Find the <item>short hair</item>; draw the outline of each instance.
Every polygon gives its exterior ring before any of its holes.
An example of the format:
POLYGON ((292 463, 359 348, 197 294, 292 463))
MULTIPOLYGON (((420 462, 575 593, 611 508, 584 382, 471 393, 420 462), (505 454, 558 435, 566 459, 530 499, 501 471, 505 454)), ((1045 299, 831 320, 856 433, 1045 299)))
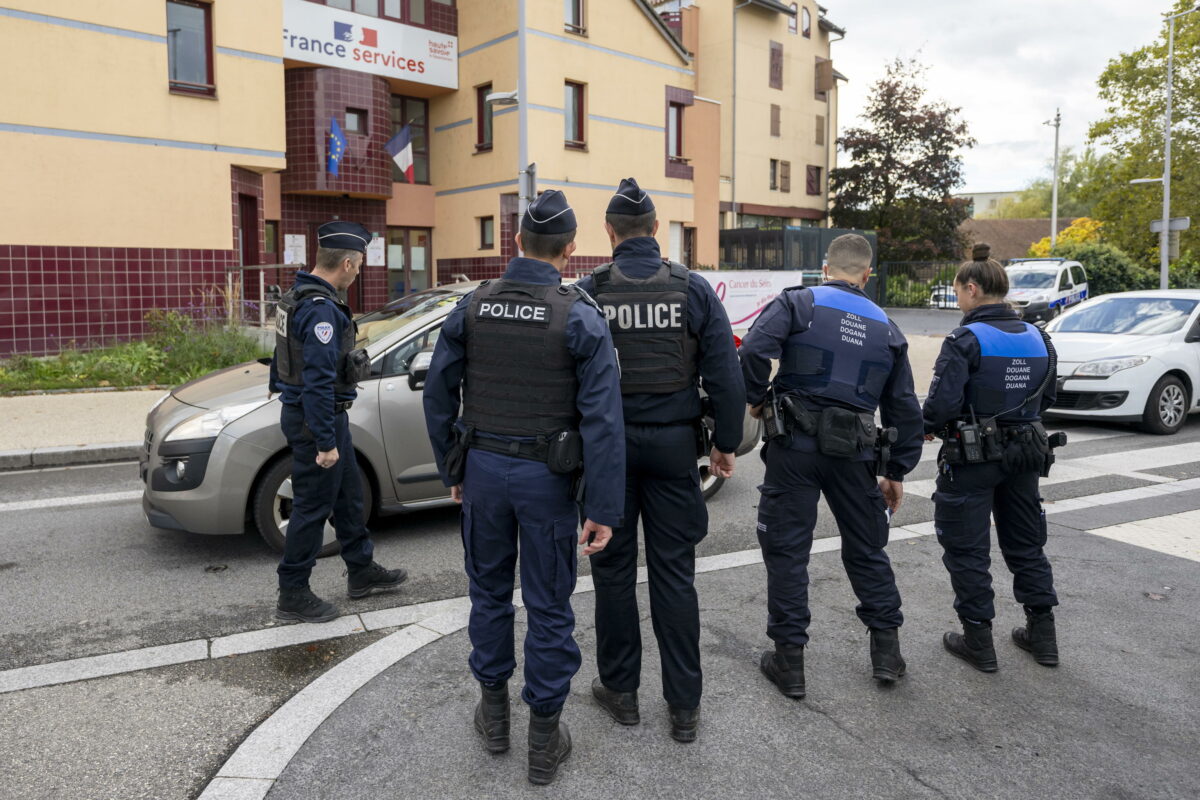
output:
POLYGON ((656 210, 652 209, 647 213, 636 215, 631 215, 608 213, 605 218, 607 223, 612 227, 618 239, 622 240, 642 236, 653 236, 654 226, 657 218, 656 210))
POLYGON ((964 286, 970 282, 976 283, 985 297, 1004 298, 1009 292, 1009 279, 1006 271, 1000 263, 990 257, 990 246, 985 243, 978 243, 972 249, 972 260, 963 262, 955 275, 954 282, 964 286))
POLYGON ((537 234, 522 226, 521 231, 522 249, 527 257, 548 261, 559 257, 563 254, 566 248, 576 237, 576 228, 563 233, 549 234, 537 234))
POLYGON ((340 265, 343 260, 349 258, 353 260, 353 257, 360 252, 356 250, 318 247, 316 258, 316 268, 328 271, 335 271, 340 265))
POLYGON ((868 239, 858 234, 849 233, 836 237, 829 245, 826 256, 826 260, 830 269, 843 273, 859 273, 872 267, 873 251, 868 239))

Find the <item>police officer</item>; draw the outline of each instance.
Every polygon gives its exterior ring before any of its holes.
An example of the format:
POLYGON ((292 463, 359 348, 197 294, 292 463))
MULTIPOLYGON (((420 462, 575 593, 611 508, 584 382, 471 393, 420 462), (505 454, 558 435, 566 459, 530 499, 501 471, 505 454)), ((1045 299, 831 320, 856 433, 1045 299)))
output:
POLYGON ((631 178, 622 181, 607 208, 605 227, 614 250, 614 260, 578 282, 604 309, 620 360, 626 446, 624 520, 605 550, 590 557, 595 588, 598 677, 592 683, 593 696, 620 723, 630 725, 640 722, 637 700, 642 651, 636 590, 639 516, 644 530, 653 629, 658 642, 673 739, 692 742, 697 734, 702 683, 699 642, 699 608, 694 584, 695 545, 706 536, 708 518, 697 467, 697 455, 710 456, 710 469, 723 478, 732 476, 736 449, 741 440, 745 393, 731 328, 725 310, 708 282, 662 257, 656 238, 658 224, 652 198, 631 178), (715 420, 715 443, 709 446, 701 418, 700 379, 711 401, 715 420))
POLYGON ((622 515, 625 456, 618 370, 612 340, 599 307, 583 291, 561 284, 561 273, 575 248, 576 218, 562 193, 551 189, 527 207, 516 242, 525 255, 512 260, 500 280, 485 281, 449 314, 436 345, 424 394, 427 427, 442 478, 462 507, 461 526, 472 605, 468 630, 473 649, 468 662, 483 694, 475 714, 475 727, 491 753, 509 749, 508 680, 515 668, 513 618, 514 568, 520 551, 522 599, 528 614, 522 699, 530 706, 528 779, 535 784, 549 783, 571 750, 571 736, 559 717, 582 656, 573 638, 574 618, 569 599, 575 585, 578 518, 570 473, 582 454, 585 521, 578 542, 587 556, 604 548, 622 515))
POLYGON ((1048 337, 1019 317, 1004 301, 1009 289, 1008 275, 999 263, 989 258, 990 248, 984 243, 973 247, 973 260, 961 265, 953 284, 963 316, 961 325, 944 340, 923 410, 927 439, 937 433, 945 440, 939 455, 939 473, 934 498, 936 531, 955 594, 955 606, 964 632, 947 632, 942 639, 945 649, 983 672, 995 672, 998 668, 992 635, 994 595, 990 573, 989 516, 994 515, 999 547, 1013 578, 1014 596, 1024 607, 1027 625, 1013 629, 1012 640, 1045 667, 1059 664, 1053 610, 1057 602, 1050 563, 1042 550, 1047 540, 1046 520, 1037 483, 1047 461, 1049 441, 1039 415, 1055 400, 1055 354, 1048 337))
POLYGON ((348 573, 348 594, 356 600, 377 591, 397 588, 408 576, 404 569, 388 570, 372 560, 373 546, 366 528, 362 489, 346 413, 356 397, 356 384, 369 374, 365 351, 354 349, 357 329, 348 307, 337 297, 358 277, 371 235, 361 224, 338 221, 320 226, 314 272, 297 272, 295 286, 281 298, 276 319, 276 347, 271 369, 270 392, 282 391, 281 426, 291 449, 293 504, 278 572, 280 589, 276 618, 321 623, 338 617, 336 606, 316 596, 309 587, 309 577, 323 542, 324 525, 331 515, 348 573))
POLYGON ((920 407, 915 396, 906 340, 895 324, 862 291, 871 273, 872 250, 866 239, 853 233, 837 237, 828 248, 823 286, 786 289, 766 307, 745 338, 740 352, 752 415, 763 416, 768 438, 762 453, 766 468, 756 527, 768 574, 768 633, 776 648, 761 655, 760 669, 786 697, 801 698, 806 694, 803 655, 809 622, 808 567, 819 498, 822 491, 839 525, 842 560, 859 602, 856 613, 868 629, 873 677, 883 683, 893 682, 906 672, 898 641, 901 601, 886 552, 890 516, 901 504, 904 475, 917 465, 922 447, 920 407), (895 428, 895 442, 875 428, 874 413, 878 406, 885 429, 895 428), (773 358, 779 358, 779 369, 767 390, 773 358), (877 470, 885 476, 876 484, 877 470))

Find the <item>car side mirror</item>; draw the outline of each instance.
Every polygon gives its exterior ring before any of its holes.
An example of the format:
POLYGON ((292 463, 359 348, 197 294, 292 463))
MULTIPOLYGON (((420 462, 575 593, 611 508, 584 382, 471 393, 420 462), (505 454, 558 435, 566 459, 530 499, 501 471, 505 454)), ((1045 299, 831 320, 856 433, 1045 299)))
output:
POLYGON ((1184 343, 1195 343, 1200 342, 1200 325, 1197 325, 1184 339, 1184 343))
POLYGON ((409 366, 408 383, 411 390, 416 391, 423 388, 431 365, 433 353, 432 350, 422 350, 415 355, 409 366))

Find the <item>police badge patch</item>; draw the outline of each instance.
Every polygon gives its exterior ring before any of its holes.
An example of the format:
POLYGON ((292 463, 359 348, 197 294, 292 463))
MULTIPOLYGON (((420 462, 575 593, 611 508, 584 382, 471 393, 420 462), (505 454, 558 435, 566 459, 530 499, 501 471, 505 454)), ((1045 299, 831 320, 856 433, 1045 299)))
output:
POLYGON ((320 322, 315 325, 314 332, 319 341, 324 344, 328 344, 331 340, 333 335, 333 327, 331 323, 327 322, 320 322))

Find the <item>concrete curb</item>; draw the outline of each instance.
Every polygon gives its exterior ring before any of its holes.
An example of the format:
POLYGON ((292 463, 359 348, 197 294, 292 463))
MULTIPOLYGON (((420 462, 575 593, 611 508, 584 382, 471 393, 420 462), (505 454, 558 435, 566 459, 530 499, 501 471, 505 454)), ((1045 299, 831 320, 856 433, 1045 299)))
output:
POLYGON ((0 451, 0 471, 9 471, 35 468, 71 466, 133 460, 137 459, 142 449, 142 442, 120 442, 116 443, 52 447, 42 447, 18 450, 0 451))

